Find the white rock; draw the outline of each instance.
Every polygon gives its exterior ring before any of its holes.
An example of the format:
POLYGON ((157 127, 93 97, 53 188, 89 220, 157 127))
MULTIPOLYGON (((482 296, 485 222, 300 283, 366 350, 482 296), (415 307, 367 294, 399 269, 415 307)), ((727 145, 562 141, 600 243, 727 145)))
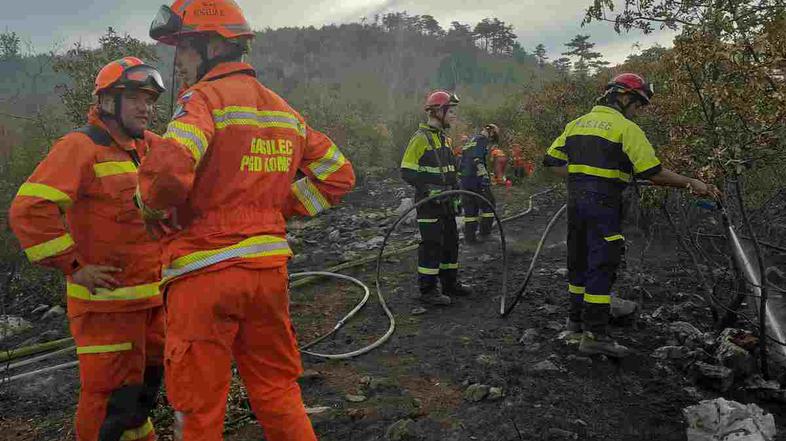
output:
POLYGON ((32 328, 31 323, 21 317, 8 315, 0 316, 0 340, 26 331, 32 328))
POLYGON ((774 418, 771 414, 765 414, 763 410, 755 404, 746 405, 733 401, 718 398, 714 400, 706 400, 682 410, 688 424, 687 433, 687 441, 771 441, 775 440, 776 430, 774 418))

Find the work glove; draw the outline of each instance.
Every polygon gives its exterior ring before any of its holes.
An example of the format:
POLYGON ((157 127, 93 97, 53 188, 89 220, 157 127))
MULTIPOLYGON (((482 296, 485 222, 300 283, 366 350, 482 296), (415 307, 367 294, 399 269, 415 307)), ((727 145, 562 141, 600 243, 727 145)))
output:
POLYGON ((142 200, 138 186, 134 196, 134 204, 139 210, 146 229, 149 235, 154 239, 158 239, 166 235, 173 234, 182 229, 177 220, 177 213, 175 209, 161 210, 154 209, 145 205, 142 200))

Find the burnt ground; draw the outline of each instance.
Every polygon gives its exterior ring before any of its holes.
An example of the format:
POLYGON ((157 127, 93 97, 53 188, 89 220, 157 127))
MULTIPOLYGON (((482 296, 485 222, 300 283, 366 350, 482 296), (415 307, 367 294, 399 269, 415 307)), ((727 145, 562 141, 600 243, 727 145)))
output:
MULTIPOLYGON (((650 355, 656 348, 675 343, 667 328, 670 321, 689 321, 703 331, 711 331, 711 320, 690 263, 666 228, 656 227, 651 241, 643 233, 639 216, 625 231, 629 246, 626 268, 615 286, 620 295, 639 302, 643 312, 639 321, 614 325, 612 332, 636 353, 620 362, 598 357, 586 358, 557 338, 565 319, 566 281, 560 270, 565 267, 565 220, 555 226, 525 297, 508 318, 498 317, 502 267, 498 240, 476 247, 461 246, 462 280, 474 287, 474 294, 445 308, 428 308, 424 314, 412 314, 419 304, 415 296, 416 250, 386 258, 382 278, 383 293, 396 317, 397 330, 390 340, 375 351, 347 361, 328 361, 305 355, 303 361, 307 374, 301 381, 306 406, 313 409, 312 419, 320 440, 381 440, 394 422, 404 427, 398 439, 445 440, 530 440, 553 439, 607 440, 686 440, 682 409, 698 401, 723 396, 743 402, 755 402, 774 415, 782 439, 786 440, 786 410, 782 404, 763 402, 735 387, 724 394, 697 386, 689 380, 687 361, 659 360, 650 355), (463 397, 468 386, 477 383, 502 388, 504 398, 471 402, 463 397), (518 343, 523 332, 534 327, 539 335, 527 344, 518 343), (535 365, 548 359, 555 370, 541 370, 535 365), (366 400, 352 403, 346 395, 362 395, 366 400)), ((351 195, 344 206, 314 220, 292 222, 290 240, 303 257, 295 258, 290 271, 316 270, 375 254, 379 239, 406 189, 397 179, 371 181, 351 195)), ((79 385, 75 369, 40 376, 28 382, 0 386, 0 440, 71 440, 71 421, 79 385)), ((292 291, 292 314, 302 343, 328 331, 361 299, 361 290, 347 282, 324 279, 292 291)), ((510 295, 520 285, 545 225, 565 199, 557 192, 536 199, 536 209, 529 216, 504 224, 508 244, 510 295)), ((354 350, 375 340, 387 327, 387 320, 373 293, 368 305, 345 328, 312 350, 333 353, 354 350)), ((249 412, 241 385, 235 384, 229 406, 226 440, 241 441, 262 439, 261 431, 249 412)), ((522 211, 533 188, 515 187, 511 191, 495 190, 508 215, 522 211)), ((21 338, 49 340, 68 333, 63 320, 48 320, 21 338)), ((413 226, 402 226, 390 247, 394 248, 417 242, 418 234, 413 226)), ((360 279, 373 288, 374 263, 340 271, 360 279)), ((171 439, 171 412, 165 409, 155 414, 161 440, 171 439)), ((47 364, 70 360, 66 355, 47 364)))

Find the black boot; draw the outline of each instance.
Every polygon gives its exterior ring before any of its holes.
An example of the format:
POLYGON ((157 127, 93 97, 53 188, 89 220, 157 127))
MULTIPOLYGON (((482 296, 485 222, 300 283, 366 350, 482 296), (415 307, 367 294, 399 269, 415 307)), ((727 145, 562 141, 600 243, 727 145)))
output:
POLYGON ((471 295, 472 293, 471 289, 467 286, 460 283, 455 282, 451 285, 447 286, 443 286, 442 292, 446 295, 451 296, 465 297, 471 295))
POLYGON ((419 299, 421 302, 433 305, 444 306, 450 305, 452 302, 451 298, 439 292, 436 285, 431 285, 427 287, 421 287, 419 299))

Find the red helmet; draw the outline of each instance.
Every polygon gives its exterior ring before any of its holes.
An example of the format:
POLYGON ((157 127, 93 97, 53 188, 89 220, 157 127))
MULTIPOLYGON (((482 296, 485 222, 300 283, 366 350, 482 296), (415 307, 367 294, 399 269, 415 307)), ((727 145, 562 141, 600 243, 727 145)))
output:
POLYGON ((93 95, 97 95, 108 90, 125 88, 146 90, 154 93, 158 95, 165 91, 163 80, 159 72, 153 67, 145 64, 141 59, 134 57, 125 57, 109 63, 102 68, 96 77, 94 86, 93 95))
POLYGON ((460 101, 457 95, 447 92, 443 90, 432 91, 427 97, 424 107, 425 110, 447 107, 456 106, 460 101))
POLYGON ((151 25, 149 33, 151 38, 168 45, 175 45, 180 37, 205 33, 215 33, 227 39, 232 39, 240 37, 253 37, 254 34, 245 18, 241 9, 234 0, 175 0, 171 6, 162 5, 151 25))
POLYGON ((614 89, 623 93, 636 93, 641 99, 644 104, 649 104, 651 99, 654 94, 654 88, 652 84, 645 81, 640 75, 632 73, 623 73, 613 78, 606 86, 606 90, 614 89))

